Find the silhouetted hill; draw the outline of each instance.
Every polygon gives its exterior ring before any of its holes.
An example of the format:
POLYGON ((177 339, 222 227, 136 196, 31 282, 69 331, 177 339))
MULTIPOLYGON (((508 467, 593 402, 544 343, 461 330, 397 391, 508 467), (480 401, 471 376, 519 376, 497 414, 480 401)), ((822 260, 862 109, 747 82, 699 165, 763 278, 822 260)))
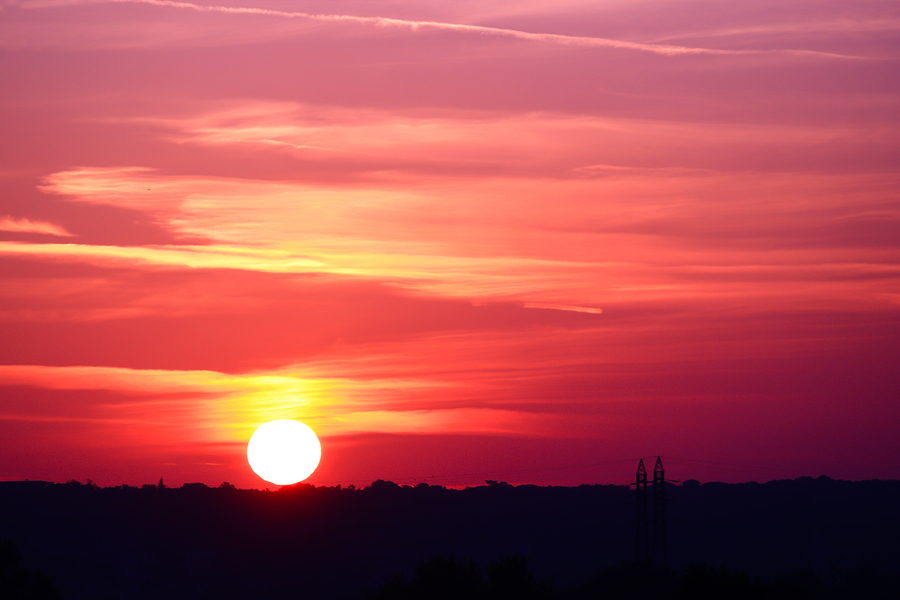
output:
MULTIPOLYGON (((635 517, 634 490, 620 486, 545 487, 499 483, 457 490, 422 484, 412 488, 378 480, 364 489, 296 485, 273 492, 189 484, 177 489, 156 486, 103 488, 78 483, 0 482, 0 538, 15 540, 23 558, 23 566, 47 574, 65 598, 248 598, 252 597, 359 598, 397 573, 412 578, 416 566, 437 556, 455 556, 487 566, 503 557, 524 557, 536 580, 553 580, 558 588, 582 583, 633 557, 635 517)), ((885 575, 900 575, 900 517, 896 510, 900 481, 845 482, 822 477, 746 484, 696 483, 667 486, 667 526, 672 568, 683 570, 689 563, 726 564, 733 570, 769 578, 800 570, 825 579, 835 572, 868 572, 885 575)))

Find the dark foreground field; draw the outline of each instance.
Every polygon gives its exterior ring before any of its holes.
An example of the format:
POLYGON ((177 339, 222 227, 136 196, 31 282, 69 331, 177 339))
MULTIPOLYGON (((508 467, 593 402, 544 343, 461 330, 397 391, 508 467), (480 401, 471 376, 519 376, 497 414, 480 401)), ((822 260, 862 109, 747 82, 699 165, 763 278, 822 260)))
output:
POLYGON ((900 569, 900 481, 844 482, 821 477, 743 484, 666 485, 666 524, 671 572, 651 572, 633 564, 636 516, 633 490, 620 486, 540 487, 496 483, 460 490, 424 485, 409 488, 380 480, 363 489, 298 485, 273 492, 189 484, 177 489, 156 486, 103 488, 78 483, 0 482, 0 539, 14 542, 21 557, 20 570, 4 552, 3 581, 29 573, 34 590, 42 586, 35 573, 42 572, 64 598, 386 598, 441 597, 438 590, 459 592, 455 597, 516 598, 841 597, 851 589, 894 598, 900 569))

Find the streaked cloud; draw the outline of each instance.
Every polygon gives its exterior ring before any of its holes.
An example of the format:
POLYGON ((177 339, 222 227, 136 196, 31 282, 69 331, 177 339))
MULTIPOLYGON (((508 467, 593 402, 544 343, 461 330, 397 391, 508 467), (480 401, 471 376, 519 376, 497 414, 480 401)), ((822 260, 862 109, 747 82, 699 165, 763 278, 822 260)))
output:
POLYGON ((16 233, 35 233, 55 236, 60 237, 73 237, 74 234, 70 233, 60 226, 51 223, 39 221, 35 221, 25 218, 14 218, 8 215, 0 218, 0 231, 4 231, 16 233))
POLYGON ((261 250, 220 246, 129 247, 71 244, 35 244, 23 242, 0 242, 0 253, 21 256, 43 256, 87 261, 99 264, 129 266, 143 263, 149 265, 169 265, 193 268, 231 268, 281 272, 305 272, 317 270, 323 266, 319 262, 283 251, 261 250))
MULTIPOLYGON (((496 36, 534 42, 593 48, 608 48, 636 51, 668 56, 699 55, 720 55, 729 56, 774 54, 831 59, 861 59, 866 57, 857 55, 798 48, 770 49, 741 49, 696 47, 663 43, 651 43, 591 36, 570 35, 545 32, 533 32, 510 28, 426 20, 415 20, 382 16, 362 16, 343 14, 329 14, 289 11, 250 6, 221 6, 164 0, 103 0, 102 3, 119 4, 141 4, 207 13, 272 17, 282 19, 365 25, 381 28, 401 28, 415 33, 423 30, 450 31, 465 34, 496 36)), ((23 4, 23 8, 42 9, 98 3, 81 0, 56 2, 52 1, 23 4)), ((134 45, 134 40, 119 36, 116 41, 120 45, 134 45)), ((160 30, 161 37, 171 37, 160 30)), ((48 38, 47 42, 52 43, 52 38, 48 38)), ((191 38, 185 35, 182 40, 191 38)))
MULTIPOLYGON (((261 423, 281 418, 301 419, 323 436, 351 435, 365 432, 394 433, 403 432, 420 434, 452 432, 526 434, 537 433, 542 429, 536 418, 494 406, 471 407, 434 404, 424 409, 421 402, 406 407, 396 403, 385 403, 383 392, 388 389, 404 389, 406 395, 434 394, 437 388, 434 382, 404 378, 379 380, 370 378, 359 380, 323 376, 321 372, 314 378, 301 376, 304 369, 234 375, 208 371, 143 370, 103 367, 56 367, 21 365, 1 365, 0 386, 32 387, 53 390, 103 390, 113 392, 118 396, 100 395, 94 403, 71 407, 75 415, 88 415, 91 422, 132 429, 136 435, 141 427, 153 425, 157 437, 161 429, 170 431, 164 437, 168 443, 215 442, 242 442, 261 423), (180 420, 190 418, 191 426, 184 430, 180 420), (172 435, 179 435, 183 439, 173 440, 172 435)), ((32 409, 12 403, 0 416, 0 420, 44 420, 48 417, 39 405, 32 409)), ((61 416, 61 420, 80 421, 78 416, 61 416)))
POLYGON ((656 169, 616 169, 598 179, 580 177, 542 180, 445 178, 439 189, 425 180, 399 176, 339 185, 169 176, 141 168, 72 170, 51 175, 44 189, 72 200, 146 211, 175 234, 210 239, 210 246, 129 247, 4 243, 0 251, 25 255, 49 255, 124 264, 130 261, 196 267, 249 269, 276 272, 316 272, 369 277, 448 296, 516 300, 534 305, 600 306, 620 298, 747 295, 759 298, 783 295, 790 287, 759 287, 761 279, 796 281, 798 291, 815 278, 824 286, 839 293, 847 274, 855 273, 881 294, 895 276, 890 268, 863 259, 871 246, 890 257, 900 251, 888 232, 900 219, 900 208, 890 196, 893 175, 770 174, 764 181, 754 174, 656 169), (874 237, 867 224, 879 221, 887 228, 883 237, 874 237), (526 190, 530 201, 527 212, 517 209, 526 190), (562 207, 554 200, 562 195, 570 199, 562 207), (860 206, 862 196, 872 200, 860 206))

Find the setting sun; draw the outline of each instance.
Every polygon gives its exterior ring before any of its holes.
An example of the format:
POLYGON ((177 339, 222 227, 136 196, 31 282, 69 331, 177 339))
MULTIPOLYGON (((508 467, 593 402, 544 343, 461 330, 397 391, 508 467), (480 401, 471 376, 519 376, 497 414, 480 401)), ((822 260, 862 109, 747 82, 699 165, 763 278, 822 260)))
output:
POLYGON ((252 435, 247 448, 248 461, 254 472, 266 481, 279 485, 287 485, 299 482, 310 476, 318 465, 321 455, 321 446, 316 435, 307 425, 293 420, 278 420, 262 424, 252 435))

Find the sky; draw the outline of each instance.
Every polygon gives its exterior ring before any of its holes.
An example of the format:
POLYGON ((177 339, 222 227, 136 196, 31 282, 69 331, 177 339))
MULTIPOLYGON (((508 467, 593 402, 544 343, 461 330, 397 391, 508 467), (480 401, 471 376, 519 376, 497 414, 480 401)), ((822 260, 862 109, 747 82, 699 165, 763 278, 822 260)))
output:
POLYGON ((838 479, 900 478, 900 88, 900 5, 890 0, 763 0, 748 3, 689 0, 195 0, 0 0, 0 480, 92 480, 102 486, 197 482, 266 488, 246 463, 246 445, 256 426, 278 418, 298 419, 317 431, 323 458, 308 484, 362 486, 381 478, 403 484, 477 485, 486 480, 559 485, 632 482, 638 459, 662 456, 670 479, 732 482, 826 475, 838 479))

